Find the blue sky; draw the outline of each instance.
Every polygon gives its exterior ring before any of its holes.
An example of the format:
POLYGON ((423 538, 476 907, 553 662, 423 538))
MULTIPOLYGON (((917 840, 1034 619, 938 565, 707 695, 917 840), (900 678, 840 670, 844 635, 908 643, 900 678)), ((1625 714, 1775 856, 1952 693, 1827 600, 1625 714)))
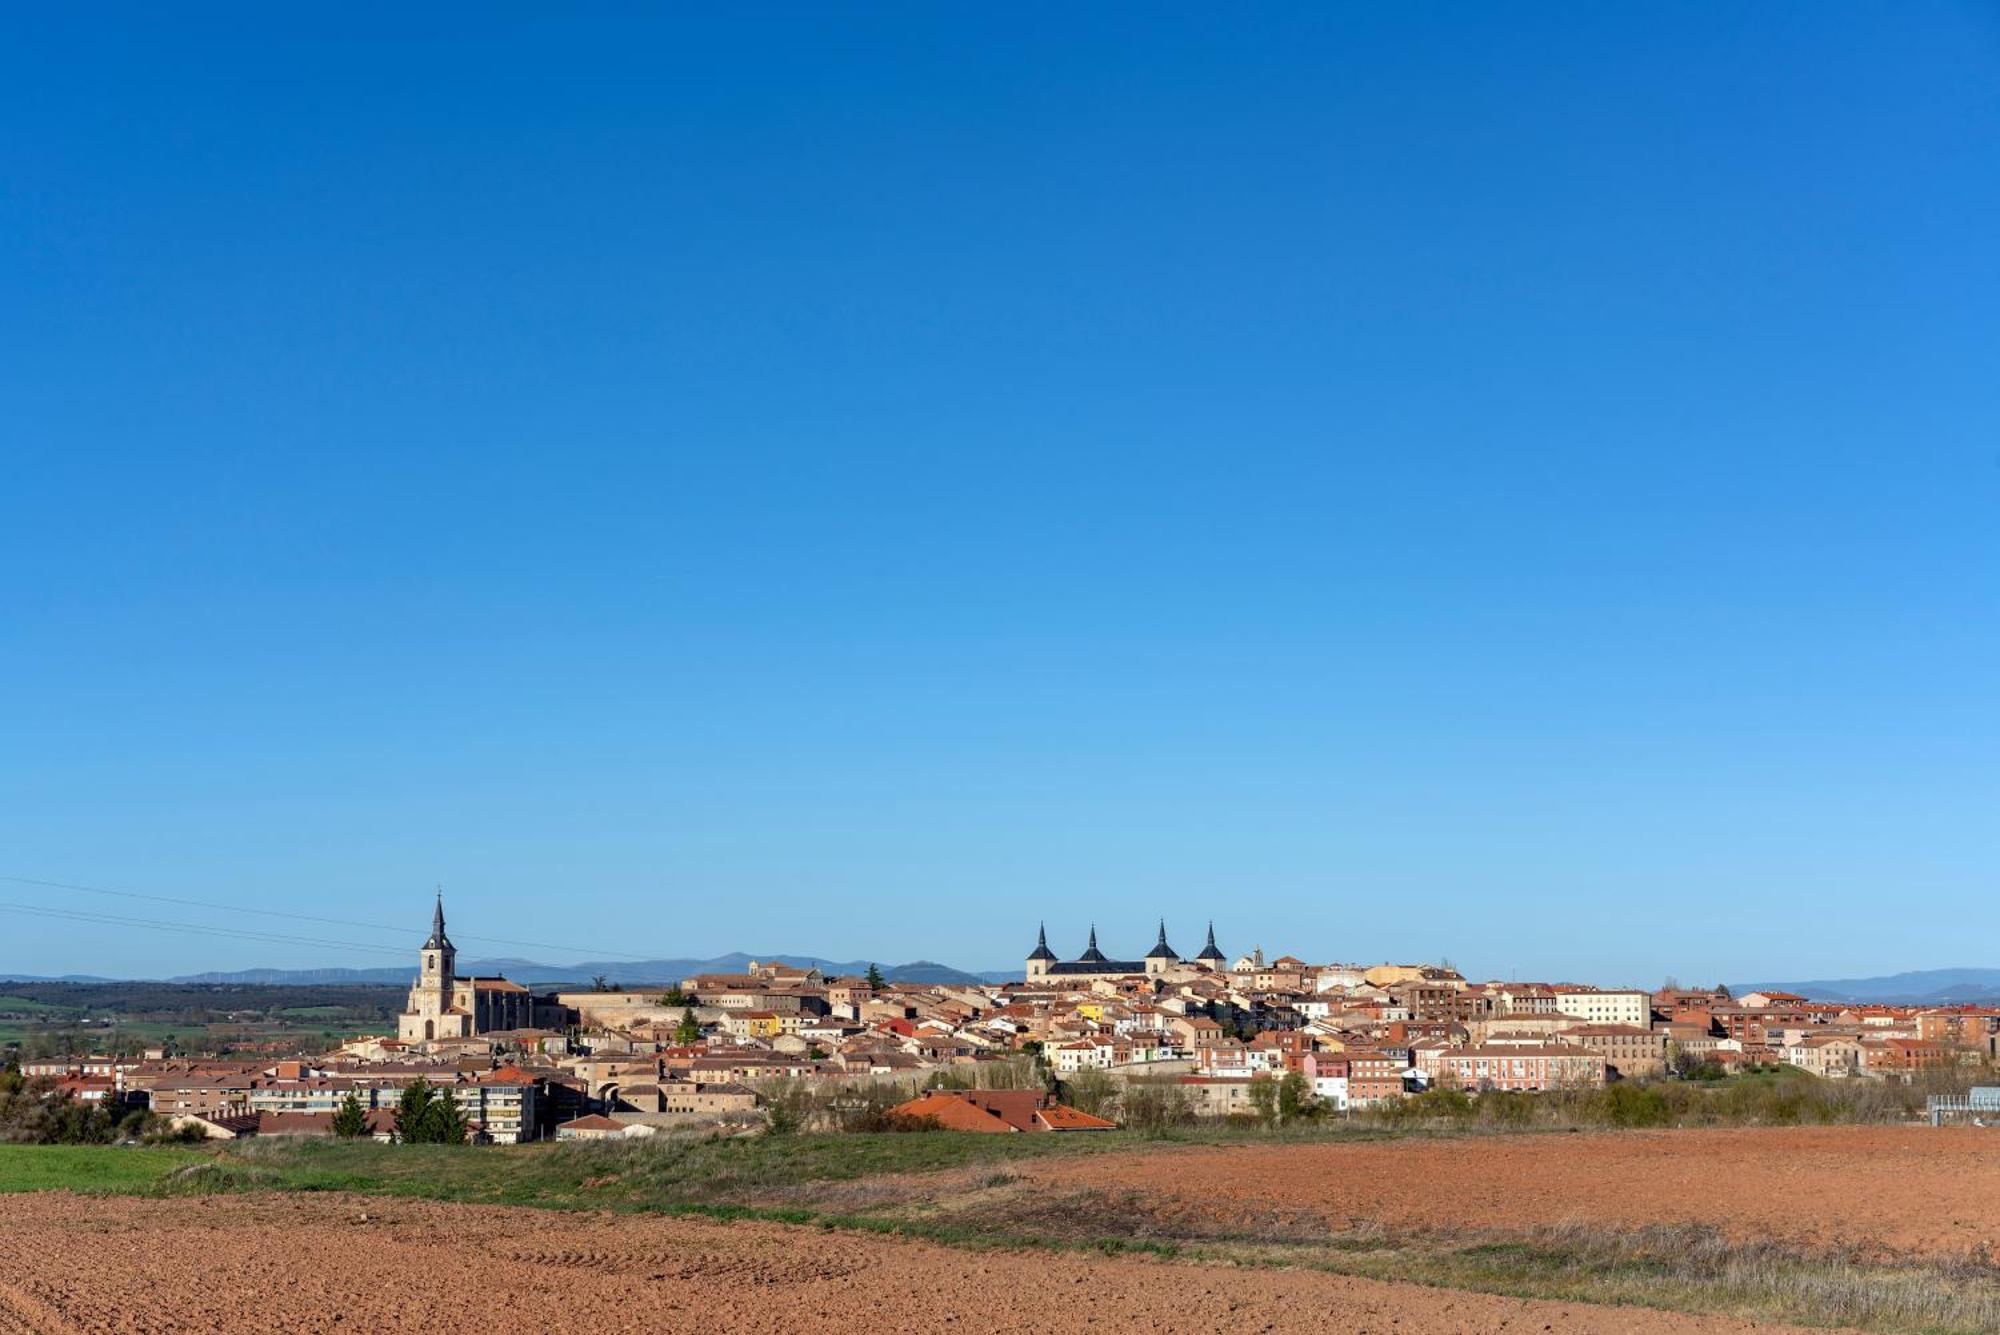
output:
POLYGON ((1450 958, 1471 973, 1653 983, 1989 963, 2000 826, 2000 18, 1981 4, 1797 6, 761 7, 754 16, 603 10, 589 23, 486 8, 21 16, 0 64, 0 873, 395 925, 404 933, 286 922, 0 883, 0 902, 291 932, 394 948, 385 956, 0 913, 0 970, 153 974, 258 964, 397 964, 422 936, 437 881, 461 932, 654 956, 780 950, 993 967, 1018 961, 1042 917, 1066 954, 1094 918, 1110 951, 1143 950, 1161 913, 1184 950, 1213 916, 1224 945, 1357 960, 1450 958))

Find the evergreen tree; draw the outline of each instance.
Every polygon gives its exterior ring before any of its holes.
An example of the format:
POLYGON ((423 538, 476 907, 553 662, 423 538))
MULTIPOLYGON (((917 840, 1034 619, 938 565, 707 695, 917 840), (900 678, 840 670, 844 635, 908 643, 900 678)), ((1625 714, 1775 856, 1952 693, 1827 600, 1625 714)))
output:
POLYGON ((871 962, 867 971, 865 979, 870 988, 879 991, 885 986, 885 979, 877 964, 871 962))
POLYGON ((686 1007, 675 1031, 675 1042, 682 1046, 689 1046, 700 1042, 702 1037, 702 1028, 691 1007, 686 1007))
POLYGON ((419 1077, 407 1086, 400 1097, 394 1118, 396 1140, 405 1143, 421 1143, 427 1139, 425 1123, 427 1114, 434 1099, 433 1091, 427 1081, 419 1077))
POLYGON ((368 1134, 369 1129, 366 1111, 358 1095, 350 1091, 343 1100, 333 1117, 332 1131, 335 1136, 342 1139, 357 1139, 368 1134))
POLYGON ((431 1102, 424 1115, 425 1138, 429 1143, 444 1144, 463 1144, 468 1140, 470 1127, 456 1099, 449 1090, 441 1090, 431 1102))

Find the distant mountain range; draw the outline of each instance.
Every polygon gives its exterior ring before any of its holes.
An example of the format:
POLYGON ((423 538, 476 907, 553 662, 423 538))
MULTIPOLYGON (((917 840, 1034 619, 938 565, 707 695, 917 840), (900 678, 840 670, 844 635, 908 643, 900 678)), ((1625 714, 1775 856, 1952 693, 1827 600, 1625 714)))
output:
POLYGON ((37 975, 13 972, 0 972, 0 982, 66 983, 77 984, 93 984, 117 982, 122 980, 92 975, 71 974, 58 976, 37 975))
MULTIPOLYGON (((467 975, 502 975, 526 985, 589 985, 598 977, 623 986, 677 983, 696 974, 742 972, 753 959, 803 968, 815 966, 828 976, 866 975, 869 961, 831 961, 816 957, 736 952, 713 958, 602 962, 554 965, 518 958, 460 959, 457 972, 467 975)), ((407 985, 416 977, 414 966, 385 968, 255 969, 182 975, 156 981, 195 984, 372 984, 407 985)), ((1021 969, 972 973, 931 961, 919 960, 903 964, 878 966, 889 981, 929 984, 965 984, 1020 979, 1021 969)), ((80 975, 53 977, 0 971, 0 981, 93 983, 120 980, 80 975)))
MULTIPOLYGON (((663 985, 704 973, 744 972, 751 960, 819 968, 827 977, 866 974, 868 960, 834 961, 808 955, 732 953, 712 958, 582 962, 570 965, 555 965, 519 958, 460 959, 460 974, 501 975, 528 985, 588 986, 598 977, 622 986, 663 985)), ((1829 1002, 1917 1005, 2000 1002, 2000 968, 1963 967, 1917 971, 1865 978, 1729 983, 1734 995, 1763 989, 1790 992, 1829 1002)), ((415 967, 386 968, 258 969, 188 974, 155 981, 194 984, 377 984, 407 986, 415 977, 415 967)), ((888 980, 927 984, 961 984, 1020 980, 1021 970, 966 971, 932 961, 922 960, 880 967, 888 980)), ((0 971, 0 981, 90 983, 129 981, 90 975, 47 976, 0 971)))
POLYGON ((1791 992, 1819 1001, 1876 1004, 1917 1005, 1942 1005, 2000 1000, 2000 968, 1961 967, 1916 971, 1866 978, 1727 984, 1733 996, 1759 990, 1791 992))

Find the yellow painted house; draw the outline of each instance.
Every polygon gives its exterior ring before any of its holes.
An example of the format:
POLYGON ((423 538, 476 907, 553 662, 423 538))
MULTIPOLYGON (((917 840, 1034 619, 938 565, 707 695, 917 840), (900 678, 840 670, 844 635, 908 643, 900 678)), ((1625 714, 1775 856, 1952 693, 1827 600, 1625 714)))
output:
POLYGON ((725 1028, 738 1036, 763 1039, 776 1038, 784 1032, 784 1018, 776 1012, 752 1010, 725 1017, 725 1028))

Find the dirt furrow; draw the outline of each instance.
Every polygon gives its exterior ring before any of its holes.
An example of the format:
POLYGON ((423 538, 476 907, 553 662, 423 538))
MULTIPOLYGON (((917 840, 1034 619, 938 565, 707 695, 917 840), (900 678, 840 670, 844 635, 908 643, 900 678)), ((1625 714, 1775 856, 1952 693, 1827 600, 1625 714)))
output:
POLYGON ((1458 1137, 1444 1139, 1163 1148, 1159 1151, 1040 1162, 1019 1170, 1033 1182, 1054 1187, 1140 1192, 1221 1223, 1276 1211, 1308 1212, 1334 1229, 1364 1222, 1407 1228, 1499 1230, 1577 1224, 1631 1228, 1692 1223, 1711 1225, 1740 1240, 1771 1238, 1804 1247, 1845 1247, 1936 1256, 2000 1254, 2000 1131, 1978 1128, 1847 1126, 1458 1137))
POLYGON ((52 1306, 37 1299, 12 1284, 0 1281, 0 1335, 70 1335, 80 1330, 52 1306))
POLYGON ((99 1199, 50 1194, 9 1198, 0 1217, 0 1254, 13 1260, 12 1278, 48 1300, 19 1308, 26 1332, 228 1335, 279 1330, 307 1335, 497 1328, 583 1335, 626 1329, 755 1335, 833 1324, 860 1332, 913 1333, 963 1328, 1071 1334, 1080 1330, 1320 1332, 1334 1325, 1358 1335, 1545 1332, 1549 1335, 1746 1335, 1783 1329, 1726 1319, 1457 1292, 1298 1270, 1266 1270, 1046 1252, 966 1252, 922 1242, 817 1228, 628 1215, 585 1214, 330 1196, 241 1196, 172 1200, 99 1199))

